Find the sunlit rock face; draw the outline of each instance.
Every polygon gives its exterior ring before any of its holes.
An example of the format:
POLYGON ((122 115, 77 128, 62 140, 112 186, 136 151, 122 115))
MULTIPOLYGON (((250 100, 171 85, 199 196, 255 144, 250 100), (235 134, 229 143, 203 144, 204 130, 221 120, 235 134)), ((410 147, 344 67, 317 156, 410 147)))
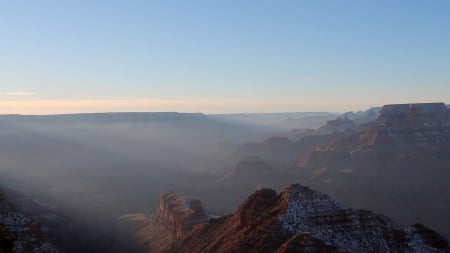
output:
POLYGON ((143 252, 187 252, 192 253, 223 252, 276 252, 280 253, 297 252, 449 252, 448 243, 439 235, 421 225, 416 225, 405 227, 399 225, 387 217, 376 214, 369 211, 352 209, 336 201, 325 195, 298 184, 293 184, 279 194, 270 189, 262 189, 255 192, 242 203, 234 214, 221 217, 207 219, 204 211, 195 204, 193 210, 188 198, 170 194, 163 195, 160 205, 141 228, 134 232, 140 237, 144 231, 148 239, 145 244, 147 248, 143 252), (193 226, 185 226, 187 221, 192 221, 197 224, 193 226))

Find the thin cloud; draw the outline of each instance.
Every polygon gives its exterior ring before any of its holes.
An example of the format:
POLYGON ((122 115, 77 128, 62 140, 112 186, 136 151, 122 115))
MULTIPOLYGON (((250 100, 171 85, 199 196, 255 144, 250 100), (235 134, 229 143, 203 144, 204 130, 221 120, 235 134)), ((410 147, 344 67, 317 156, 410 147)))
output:
POLYGON ((5 95, 10 96, 34 96, 37 94, 33 92, 30 92, 18 91, 14 91, 12 92, 5 92, 5 95))

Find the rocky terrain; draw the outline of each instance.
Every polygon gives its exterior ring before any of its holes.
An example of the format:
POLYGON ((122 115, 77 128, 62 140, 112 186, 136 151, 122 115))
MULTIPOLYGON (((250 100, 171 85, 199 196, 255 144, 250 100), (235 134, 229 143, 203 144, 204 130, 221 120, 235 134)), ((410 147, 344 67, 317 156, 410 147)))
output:
MULTIPOLYGON (((283 185, 290 183, 295 180, 331 195, 332 197, 349 205, 375 211, 391 217, 404 225, 419 221, 450 238, 450 220, 447 215, 450 211, 450 188, 448 184, 450 180, 450 110, 442 103, 426 103, 424 104, 410 104, 388 105, 378 109, 371 108, 365 113, 348 113, 335 120, 328 121, 325 125, 317 130, 307 130, 302 132, 303 136, 297 140, 280 137, 273 137, 261 142, 245 144, 236 152, 236 156, 242 159, 249 156, 257 157, 265 162, 277 172, 277 176, 272 176, 273 180, 255 173, 250 181, 279 189, 283 185)), ((234 187, 222 184, 222 192, 234 187)), ((195 196, 204 199, 200 194, 195 196)))
POLYGON ((449 252, 448 242, 436 233, 420 224, 402 227, 387 217, 363 210, 352 209, 336 201, 325 195, 295 183, 278 194, 272 189, 257 190, 242 203, 234 214, 221 217, 209 217, 197 201, 170 193, 162 196, 158 208, 149 216, 124 216, 122 226, 128 227, 128 232, 133 232, 134 238, 138 238, 141 252, 277 252, 431 252, 449 252))
POLYGON ((449 171, 450 159, 450 111, 440 102, 431 104, 387 105, 382 108, 376 120, 360 126, 359 130, 349 135, 338 138, 324 145, 315 146, 306 156, 298 156, 296 168, 300 173, 301 181, 318 189, 331 194, 338 199, 356 206, 379 211, 392 217, 399 222, 408 223, 418 219, 426 224, 450 237, 450 220, 444 214, 450 212, 450 188, 448 184, 450 177, 449 171))
POLYGON ((7 253, 27 253, 31 252, 38 253, 55 253, 62 252, 58 248, 48 241, 39 223, 35 220, 27 216, 15 207, 5 198, 3 190, 0 190, 0 252, 7 253))

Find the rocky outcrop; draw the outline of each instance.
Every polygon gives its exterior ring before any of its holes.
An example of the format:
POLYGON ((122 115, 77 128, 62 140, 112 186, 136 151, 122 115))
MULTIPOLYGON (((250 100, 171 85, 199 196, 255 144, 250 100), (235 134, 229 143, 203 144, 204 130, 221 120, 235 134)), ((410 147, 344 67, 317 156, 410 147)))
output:
POLYGON ((3 190, 0 190, 0 252, 23 253, 33 252, 38 253, 54 253, 61 252, 58 248, 46 240, 46 239, 39 223, 35 220, 27 216, 15 208, 5 197, 3 190))
POLYGON ((420 225, 405 227, 400 226, 388 218, 368 211, 351 209, 327 196, 295 183, 277 195, 274 190, 266 189, 258 190, 250 196, 241 205, 235 214, 215 219, 197 227, 190 233, 176 241, 165 252, 281 252, 405 252, 449 252, 448 244, 442 237, 420 225))
POLYGON ((174 238, 178 238, 185 234, 188 231, 192 230, 195 225, 203 223, 207 221, 208 217, 199 200, 192 199, 184 196, 180 196, 172 193, 167 193, 162 196, 159 202, 159 207, 155 210, 154 217, 155 218, 166 223, 170 235, 174 238))
POLYGON ((161 196, 157 207, 151 215, 139 214, 133 214, 122 216, 117 226, 118 230, 112 252, 167 252, 171 245, 183 236, 190 232, 197 225, 207 222, 210 217, 205 211, 200 201, 170 192, 161 196))

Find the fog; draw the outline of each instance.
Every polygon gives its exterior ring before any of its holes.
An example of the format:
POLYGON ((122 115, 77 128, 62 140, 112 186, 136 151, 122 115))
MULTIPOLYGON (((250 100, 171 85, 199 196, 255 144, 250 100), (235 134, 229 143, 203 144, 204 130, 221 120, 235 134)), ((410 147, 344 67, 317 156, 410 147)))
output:
MULTIPOLYGON (((243 143, 260 139, 287 128, 286 121, 303 117, 310 117, 312 114, 287 114, 268 117, 270 124, 261 124, 264 115, 246 115, 246 120, 236 120, 236 116, 169 113, 109 113, 107 114, 87 114, 34 116, 6 115, 0 116, 0 186, 12 190, 68 220, 73 223, 107 237, 118 217, 123 214, 138 212, 148 213, 152 211, 160 195, 184 182, 195 182, 197 175, 203 179, 220 172, 236 162, 233 157, 236 148, 243 143)), ((330 114, 318 114, 320 123, 326 122, 330 114)), ((316 117, 311 124, 318 122, 316 117)))
POLYGON ((448 219, 442 218, 450 209, 448 202, 448 129, 436 127, 426 133, 436 133, 424 144, 415 145, 408 126, 397 134, 402 141, 368 145, 380 152, 373 155, 369 152, 346 152, 371 144, 371 133, 381 127, 369 109, 360 113, 346 113, 343 118, 332 120, 336 115, 328 113, 291 113, 208 115, 197 113, 108 113, 36 116, 0 115, 0 188, 5 189, 13 201, 28 215, 38 220, 43 227, 46 237, 67 252, 109 252, 117 239, 118 219, 124 215, 136 213, 147 215, 153 212, 161 195, 169 191, 199 199, 209 213, 218 216, 234 212, 239 204, 256 189, 263 187, 281 190, 291 183, 299 182, 325 193, 350 206, 376 211, 406 225, 420 221, 448 237, 448 219), (360 124, 348 124, 349 116, 360 124), (392 155, 386 154, 387 147, 392 155), (421 152, 413 152, 415 147, 421 152))

